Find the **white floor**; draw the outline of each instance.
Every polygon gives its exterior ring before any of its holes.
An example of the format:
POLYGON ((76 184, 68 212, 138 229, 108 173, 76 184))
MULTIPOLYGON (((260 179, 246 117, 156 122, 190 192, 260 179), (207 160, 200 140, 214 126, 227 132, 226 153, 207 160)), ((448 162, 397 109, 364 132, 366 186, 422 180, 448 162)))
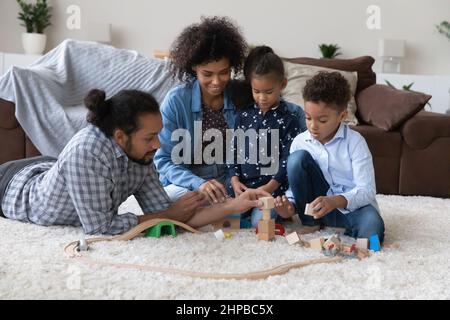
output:
MULTIPOLYGON (((66 244, 79 238, 80 230, 74 228, 54 227, 49 228, 0 219, 0 299, 213 299, 446 299, 450 299, 450 200, 418 197, 377 196, 387 228, 386 242, 399 244, 400 248, 386 250, 362 261, 350 260, 337 264, 317 265, 291 271, 287 274, 257 281, 217 280, 207 280, 134 270, 95 266, 77 263, 65 257, 63 249, 66 244)), ((211 233, 196 235, 184 233, 175 238, 167 237, 156 239, 139 238, 129 242, 117 243, 100 243, 93 246, 89 254, 92 259, 98 261, 169 267, 187 270, 227 273, 236 273, 256 271, 285 263, 323 257, 320 253, 310 249, 289 246, 284 238, 279 237, 274 243, 261 242, 250 232, 240 232, 224 242, 218 242, 211 233)), ((122 208, 138 212, 135 202, 129 201, 122 208)))

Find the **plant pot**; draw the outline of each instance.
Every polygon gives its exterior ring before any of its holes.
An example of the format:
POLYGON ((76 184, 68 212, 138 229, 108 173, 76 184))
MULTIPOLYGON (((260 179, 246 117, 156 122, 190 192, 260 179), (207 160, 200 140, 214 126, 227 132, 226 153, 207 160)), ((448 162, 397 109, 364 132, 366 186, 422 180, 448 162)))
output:
POLYGON ((38 55, 43 54, 44 50, 45 50, 46 44, 47 36, 43 34, 33 33, 23 33, 22 36, 22 43, 24 50, 26 54, 34 55, 38 55))

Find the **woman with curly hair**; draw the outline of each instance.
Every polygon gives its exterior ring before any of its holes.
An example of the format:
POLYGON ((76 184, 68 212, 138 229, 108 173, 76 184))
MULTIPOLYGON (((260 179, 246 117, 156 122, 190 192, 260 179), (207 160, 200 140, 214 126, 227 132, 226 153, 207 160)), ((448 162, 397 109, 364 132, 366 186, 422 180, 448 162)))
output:
MULTIPOLYGON (((209 17, 202 19, 201 23, 191 25, 184 29, 173 44, 170 53, 173 75, 185 83, 169 91, 161 106, 164 127, 160 134, 161 147, 155 157, 155 164, 160 174, 160 179, 171 199, 175 200, 190 190, 198 190, 205 194, 211 203, 224 202, 228 195, 224 186, 227 172, 225 161, 225 149, 218 152, 223 152, 221 158, 211 152, 212 159, 223 158, 222 163, 207 161, 203 160, 203 152, 209 143, 203 143, 203 136, 210 129, 221 132, 222 137, 226 138, 226 130, 234 128, 235 116, 235 106, 231 100, 230 93, 231 72, 238 73, 242 68, 247 50, 247 45, 238 27, 225 17, 209 17), (178 150, 179 140, 172 142, 172 133, 178 129, 184 129, 191 137, 182 136, 185 148, 181 152, 178 150), (184 161, 175 161, 172 152, 176 156, 181 156, 184 161)), ((223 140, 223 146, 227 145, 223 140)))

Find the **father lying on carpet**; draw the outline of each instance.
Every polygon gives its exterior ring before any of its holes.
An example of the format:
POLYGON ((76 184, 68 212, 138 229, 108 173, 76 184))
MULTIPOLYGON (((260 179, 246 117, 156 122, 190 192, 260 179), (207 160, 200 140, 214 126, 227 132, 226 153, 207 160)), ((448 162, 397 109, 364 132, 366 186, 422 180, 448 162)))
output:
POLYGON ((0 166, 0 214, 11 219, 47 226, 54 225, 82 226, 87 234, 121 234, 141 223, 154 218, 166 218, 184 222, 193 227, 203 226, 221 219, 231 213, 244 212, 258 205, 257 197, 271 195, 261 190, 251 190, 234 199, 229 199, 223 203, 204 208, 205 196, 199 192, 190 192, 172 204, 160 183, 153 162, 154 155, 160 146, 158 134, 162 128, 162 120, 158 103, 151 95, 138 91, 123 91, 105 101, 105 92, 93 89, 86 98, 85 103, 89 110, 88 119, 90 125, 76 134, 60 154, 58 159, 42 157, 9 162, 0 166), (118 216, 118 208, 130 195, 134 195, 146 214, 140 217, 130 213, 118 216))

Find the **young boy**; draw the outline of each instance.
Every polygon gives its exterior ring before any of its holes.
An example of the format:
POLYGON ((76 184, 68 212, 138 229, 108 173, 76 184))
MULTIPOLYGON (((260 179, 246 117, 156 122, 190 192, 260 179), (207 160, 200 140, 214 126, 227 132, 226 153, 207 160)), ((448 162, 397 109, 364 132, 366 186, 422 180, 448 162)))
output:
POLYGON ((377 235, 382 243, 384 236, 384 223, 379 213, 379 209, 376 200, 376 190, 372 157, 366 142, 362 136, 342 123, 347 114, 346 108, 350 98, 350 90, 349 85, 343 76, 336 72, 321 72, 307 82, 303 92, 305 107, 306 122, 308 130, 295 138, 291 146, 287 169, 290 187, 285 196, 276 198, 276 209, 278 214, 285 218, 291 217, 297 212, 304 226, 319 225, 333 227, 346 228, 346 234, 356 238, 369 238, 373 235, 377 235), (305 204, 309 204, 309 210, 312 215, 305 215, 305 204))

